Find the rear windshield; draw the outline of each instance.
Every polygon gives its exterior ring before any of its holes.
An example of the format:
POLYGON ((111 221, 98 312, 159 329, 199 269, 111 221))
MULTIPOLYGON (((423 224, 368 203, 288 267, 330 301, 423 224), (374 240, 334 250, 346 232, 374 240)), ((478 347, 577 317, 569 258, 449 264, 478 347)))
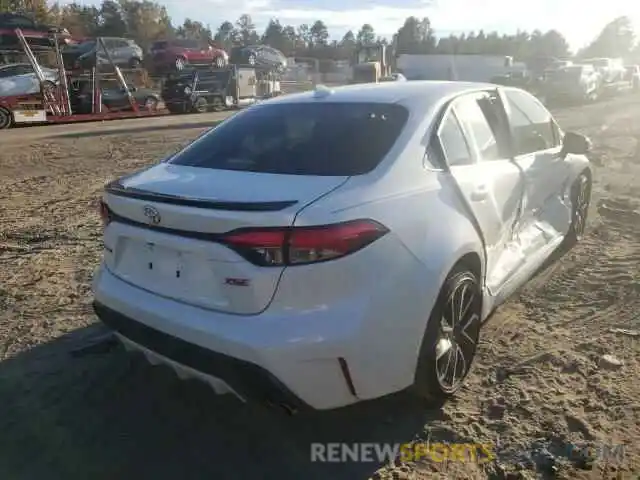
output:
POLYGON ((168 162, 179 165, 226 170, 282 174, 328 176, 347 176, 363 174, 373 170, 383 159, 396 141, 408 118, 408 111, 403 107, 395 104, 365 103, 293 103, 256 106, 238 114, 197 140, 168 162))

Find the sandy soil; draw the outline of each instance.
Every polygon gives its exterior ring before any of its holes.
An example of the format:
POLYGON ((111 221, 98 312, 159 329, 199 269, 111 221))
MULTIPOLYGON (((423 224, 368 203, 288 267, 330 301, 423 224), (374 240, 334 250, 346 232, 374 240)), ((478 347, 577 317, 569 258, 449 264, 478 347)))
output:
POLYGON ((74 349, 105 333, 91 312, 90 277, 100 257, 100 227, 94 204, 105 181, 152 163, 199 134, 207 123, 221 118, 214 115, 131 121, 94 125, 22 129, 0 134, 0 432, 0 476, 10 480, 34 479, 193 478, 221 479, 456 478, 640 478, 640 387, 639 379, 640 279, 640 98, 626 98, 557 113, 563 127, 589 134, 594 142, 595 184, 589 231, 582 243, 531 282, 493 317, 485 329, 476 367, 466 387, 455 400, 439 409, 427 409, 402 395, 340 411, 292 417, 258 406, 245 406, 228 396, 216 396, 202 384, 179 381, 167 368, 150 366, 119 348, 77 356, 74 349), (405 442, 416 440, 492 443, 498 459, 488 464, 419 462, 310 464, 310 442, 405 442), (623 464, 567 456, 569 443, 592 446, 625 444, 623 464), (601 358, 612 354, 623 363, 614 366, 601 358))

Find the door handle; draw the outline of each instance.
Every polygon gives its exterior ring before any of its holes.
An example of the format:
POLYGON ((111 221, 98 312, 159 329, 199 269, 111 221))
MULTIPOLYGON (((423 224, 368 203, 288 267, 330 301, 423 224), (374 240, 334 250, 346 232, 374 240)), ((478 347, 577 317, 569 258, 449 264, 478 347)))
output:
POLYGON ((485 184, 477 187, 476 188, 470 195, 472 201, 477 201, 475 202, 483 201, 487 198, 488 194, 488 190, 485 184))

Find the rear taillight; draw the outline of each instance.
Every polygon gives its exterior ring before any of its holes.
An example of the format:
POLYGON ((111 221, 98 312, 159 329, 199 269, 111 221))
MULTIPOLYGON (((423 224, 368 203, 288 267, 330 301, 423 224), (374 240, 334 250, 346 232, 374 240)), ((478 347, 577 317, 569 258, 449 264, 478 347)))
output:
POLYGON ((222 242, 237 252, 252 263, 263 266, 275 266, 298 265, 327 261, 346 256, 363 248, 386 234, 389 230, 377 222, 370 220, 357 220, 336 224, 308 227, 245 229, 230 232, 223 237, 222 242))
POLYGON ((105 227, 110 223, 112 219, 111 212, 109 208, 106 203, 102 200, 100 200, 99 203, 99 213, 104 227, 105 227))

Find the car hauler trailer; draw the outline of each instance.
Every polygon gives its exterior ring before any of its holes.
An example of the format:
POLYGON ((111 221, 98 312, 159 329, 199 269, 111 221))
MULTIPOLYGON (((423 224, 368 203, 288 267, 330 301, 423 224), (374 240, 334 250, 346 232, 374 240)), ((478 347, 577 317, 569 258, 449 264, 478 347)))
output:
POLYGON ((221 68, 211 68, 211 66, 199 66, 169 74, 163 83, 162 95, 168 110, 172 113, 203 113, 207 111, 218 111, 247 106, 264 99, 280 95, 279 73, 258 68, 254 66, 231 64, 221 68))
POLYGON ((16 29, 15 34, 21 45, 24 54, 31 65, 41 89, 37 93, 0 97, 0 129, 16 125, 100 121, 116 119, 135 118, 168 114, 166 110, 158 108, 157 104, 152 108, 145 108, 140 106, 134 97, 120 69, 114 62, 102 39, 98 38, 98 42, 113 69, 113 73, 129 103, 131 109, 125 110, 112 111, 104 107, 101 96, 101 80, 104 75, 98 68, 94 68, 90 71, 92 103, 91 113, 76 114, 72 108, 71 93, 69 87, 69 79, 70 75, 65 69, 57 34, 53 36, 53 46, 51 50, 56 59, 56 67, 59 73, 57 85, 46 79, 38 61, 31 48, 20 29, 16 29))

